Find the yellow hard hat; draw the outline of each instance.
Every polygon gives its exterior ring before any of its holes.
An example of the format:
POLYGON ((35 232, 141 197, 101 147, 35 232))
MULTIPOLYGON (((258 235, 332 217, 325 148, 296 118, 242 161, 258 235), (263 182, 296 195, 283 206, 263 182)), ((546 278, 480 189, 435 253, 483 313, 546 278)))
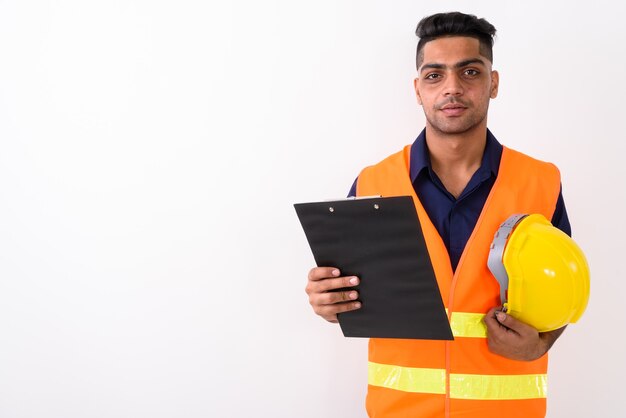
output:
POLYGON ((502 224, 494 236, 488 260, 488 267, 500 284, 502 309, 517 319, 534 327, 540 332, 551 331, 577 321, 582 315, 587 305, 590 289, 590 276, 587 261, 581 249, 569 236, 553 226, 544 216, 537 214, 529 215, 513 215, 502 224))

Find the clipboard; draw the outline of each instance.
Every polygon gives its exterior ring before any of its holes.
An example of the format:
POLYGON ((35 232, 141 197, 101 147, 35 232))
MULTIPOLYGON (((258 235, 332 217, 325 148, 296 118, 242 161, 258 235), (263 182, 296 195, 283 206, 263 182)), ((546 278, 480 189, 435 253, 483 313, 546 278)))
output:
POLYGON ((359 291, 360 309, 339 314, 338 318, 344 337, 355 337, 454 340, 412 198, 411 196, 394 197, 350 198, 342 200, 293 204, 318 266, 330 266, 339 268, 342 276, 357 275, 360 279, 360 284, 354 288, 359 291))

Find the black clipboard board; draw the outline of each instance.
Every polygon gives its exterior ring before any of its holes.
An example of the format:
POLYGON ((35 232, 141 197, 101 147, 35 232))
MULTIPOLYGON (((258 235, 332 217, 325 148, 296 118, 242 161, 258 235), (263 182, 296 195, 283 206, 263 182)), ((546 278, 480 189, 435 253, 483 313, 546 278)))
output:
POLYGON ((403 338, 412 339, 454 340, 413 201, 410 196, 384 198, 380 197, 349 199, 323 202, 299 203, 294 206, 318 266, 331 266, 339 268, 342 276, 357 275, 361 281, 357 288, 362 307, 357 310, 339 314, 338 319, 345 337, 403 338))

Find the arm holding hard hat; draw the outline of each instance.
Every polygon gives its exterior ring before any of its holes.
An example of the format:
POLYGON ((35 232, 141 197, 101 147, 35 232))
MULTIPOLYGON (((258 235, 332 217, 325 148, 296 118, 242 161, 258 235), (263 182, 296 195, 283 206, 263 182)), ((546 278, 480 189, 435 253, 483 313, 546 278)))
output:
POLYGON ((555 227, 540 214, 517 214, 510 217, 503 223, 495 234, 490 249, 488 266, 500 286, 502 307, 495 307, 489 310, 483 320, 487 328, 487 339, 489 350, 494 353, 511 359, 529 361, 537 359, 547 352, 569 324, 577 321, 585 311, 589 297, 590 277, 587 261, 580 247, 565 233, 555 227))
POLYGON ((494 307, 485 315, 484 322, 487 328, 487 339, 489 350, 495 354, 515 360, 528 361, 535 360, 547 353, 553 344, 564 331, 566 326, 550 331, 540 333, 533 327, 522 322, 494 307))

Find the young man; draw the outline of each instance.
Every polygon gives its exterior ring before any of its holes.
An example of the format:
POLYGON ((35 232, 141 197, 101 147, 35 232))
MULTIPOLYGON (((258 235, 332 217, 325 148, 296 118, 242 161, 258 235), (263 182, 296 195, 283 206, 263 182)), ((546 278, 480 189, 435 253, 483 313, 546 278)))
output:
MULTIPOLYGON (((525 417, 544 417, 546 408, 547 352, 564 329, 542 333, 499 310, 499 287, 487 267, 489 245, 499 224, 515 213, 541 213, 569 235, 570 229, 560 189, 560 176, 556 167, 502 146, 486 127, 489 101, 497 96, 499 76, 492 68, 492 44, 496 30, 489 22, 471 15, 454 12, 425 17, 418 25, 416 33, 419 38, 416 60, 418 75, 414 82, 418 103, 423 107, 427 126, 411 146, 362 171, 351 191, 352 195, 413 196, 441 292, 456 340, 450 342, 390 339, 370 339, 369 351, 367 411, 371 417, 525 417)), ((360 308, 357 291, 331 292, 336 289, 357 286, 359 277, 342 277, 337 267, 314 267, 309 274, 306 291, 315 312, 328 321, 337 323, 337 314, 360 308)))

